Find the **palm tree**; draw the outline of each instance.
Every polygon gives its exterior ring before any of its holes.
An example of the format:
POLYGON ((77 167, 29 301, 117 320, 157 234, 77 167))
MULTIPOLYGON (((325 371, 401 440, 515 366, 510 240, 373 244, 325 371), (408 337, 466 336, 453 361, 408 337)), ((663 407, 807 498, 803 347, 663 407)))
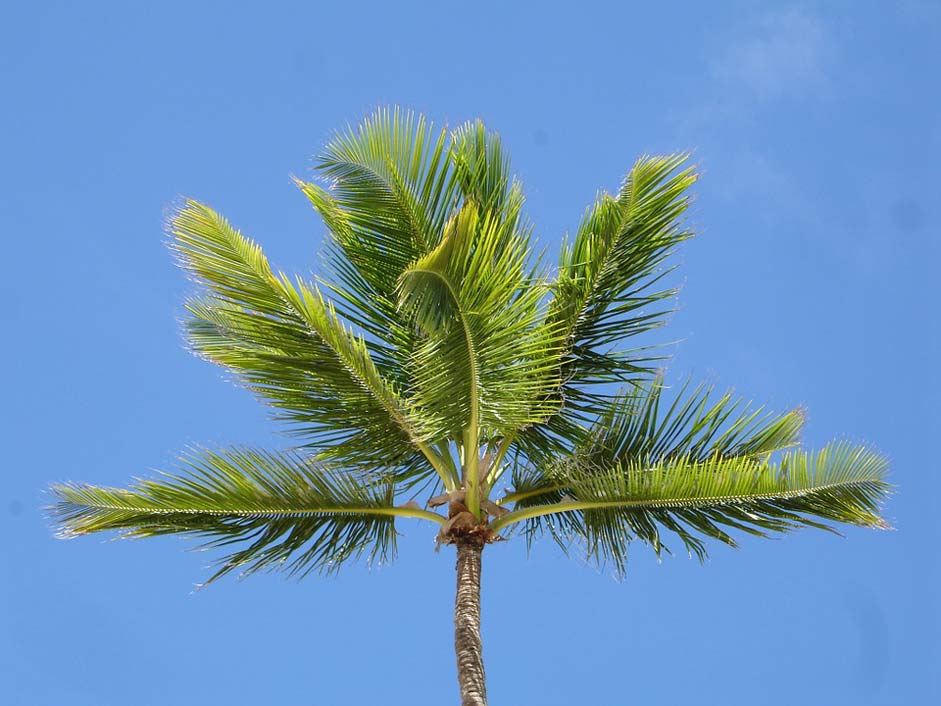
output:
POLYGON ((333 571, 357 556, 388 560, 395 554, 397 520, 424 520, 438 525, 438 543, 456 546, 455 646, 463 705, 487 703, 480 636, 480 573, 483 548, 517 531, 528 540, 546 534, 623 573, 629 545, 636 540, 665 553, 664 530, 702 560, 707 537, 735 546, 730 530, 757 535, 837 522, 884 528, 877 509, 887 493, 885 460, 866 448, 836 442, 815 453, 797 447, 804 414, 799 410, 774 415, 703 386, 667 391, 656 371, 658 351, 627 342, 663 323, 673 291, 661 284, 666 257, 690 234, 681 221, 696 174, 684 155, 639 158, 615 195, 600 194, 561 255, 551 278, 532 255, 530 224, 522 217, 523 194, 497 136, 475 121, 450 133, 408 113, 387 109, 333 139, 315 165, 328 186, 296 180, 329 229, 329 278, 312 282, 273 270, 259 247, 206 205, 186 200, 171 219, 172 249, 201 290, 187 305, 186 335, 194 353, 222 366, 275 410, 300 442, 293 450, 267 451, 248 448, 191 451, 179 471, 123 490, 76 484, 56 485, 53 515, 65 537, 115 529, 131 538, 177 533, 201 537, 225 552, 213 576, 278 568, 297 575, 333 571))

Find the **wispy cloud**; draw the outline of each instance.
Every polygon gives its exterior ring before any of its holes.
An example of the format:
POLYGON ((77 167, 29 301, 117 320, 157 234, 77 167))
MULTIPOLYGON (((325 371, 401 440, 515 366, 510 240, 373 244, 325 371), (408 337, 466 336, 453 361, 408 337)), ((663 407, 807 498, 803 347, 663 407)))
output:
MULTIPOLYGON (((833 83, 830 77, 834 54, 834 39, 821 19, 805 10, 786 8, 754 16, 746 16, 711 39, 704 67, 702 95, 678 117, 678 127, 685 142, 699 149, 706 169, 721 176, 720 197, 735 200, 746 197, 759 204, 803 201, 802 186, 769 144, 765 126, 769 111, 793 110, 796 102, 826 100, 833 83)), ((780 214, 780 207, 766 212, 780 214)))
POLYGON ((711 73, 718 86, 745 99, 756 98, 764 101, 799 95, 815 91, 827 84, 825 66, 828 43, 824 26, 817 18, 801 11, 790 9, 767 15, 746 26, 738 37, 734 37, 725 50, 711 64, 711 73))
POLYGON ((796 204, 804 201, 800 183, 779 163, 762 150, 748 146, 739 146, 709 162, 721 176, 712 187, 717 196, 729 202, 739 202, 745 199, 755 206, 753 216, 755 220, 765 226, 773 225, 779 218, 782 204, 796 204))
POLYGON ((712 46, 706 49, 712 54, 706 59, 703 84, 704 91, 699 100, 680 120, 684 127, 694 133, 725 132, 731 125, 746 126, 752 123, 758 114, 781 101, 825 97, 830 86, 829 71, 833 53, 833 42, 824 23, 817 17, 801 10, 785 9, 743 20, 713 39, 712 46))

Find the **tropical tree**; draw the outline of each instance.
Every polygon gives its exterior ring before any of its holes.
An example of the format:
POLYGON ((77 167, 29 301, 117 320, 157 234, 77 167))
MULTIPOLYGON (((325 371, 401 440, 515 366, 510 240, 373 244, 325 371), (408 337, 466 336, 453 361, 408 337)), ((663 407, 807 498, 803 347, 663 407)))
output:
POLYGON ((189 452, 179 471, 120 490, 73 483, 55 486, 54 518, 65 537, 115 529, 130 538, 178 533, 200 537, 224 552, 212 580, 233 571, 284 570, 292 574, 331 573, 355 557, 390 559, 396 551, 396 521, 423 520, 436 524, 439 544, 456 546, 455 645, 462 704, 486 704, 479 598, 482 549, 518 532, 527 540, 545 534, 623 573, 630 543, 644 542, 658 554, 668 551, 663 535, 669 535, 702 560, 707 538, 735 546, 732 531, 756 535, 842 523, 883 528, 878 509, 887 492, 885 460, 867 448, 836 442, 814 453, 799 447, 802 411, 773 414, 701 385, 668 390, 656 372, 658 350, 632 344, 632 338, 663 324, 673 291, 662 284, 667 256, 691 234, 682 220, 696 176, 685 155, 640 158, 615 194, 600 194, 549 274, 533 256, 530 225, 522 215, 523 193, 497 136, 476 121, 449 132, 409 113, 386 109, 332 139, 316 164, 323 182, 296 181, 329 230, 328 277, 311 282, 273 269, 259 247, 206 205, 184 202, 169 222, 173 251, 200 289, 186 304, 185 333, 194 353, 222 366, 271 407, 300 442, 291 450, 269 451, 243 447, 189 452))

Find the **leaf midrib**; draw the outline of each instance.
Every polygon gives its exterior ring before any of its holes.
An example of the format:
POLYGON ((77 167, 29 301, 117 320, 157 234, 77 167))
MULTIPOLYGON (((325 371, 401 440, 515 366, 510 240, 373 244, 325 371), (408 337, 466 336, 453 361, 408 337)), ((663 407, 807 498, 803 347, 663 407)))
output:
POLYGON ((170 515, 175 514, 269 518, 274 517, 312 517, 320 515, 349 514, 362 514, 384 516, 398 516, 432 520, 441 524, 446 521, 442 516, 432 512, 416 508, 378 507, 347 507, 333 506, 314 508, 278 508, 250 509, 242 508, 214 509, 187 507, 167 507, 156 505, 133 506, 116 503, 96 503, 65 501, 69 505, 106 511, 124 512, 157 515, 170 515))

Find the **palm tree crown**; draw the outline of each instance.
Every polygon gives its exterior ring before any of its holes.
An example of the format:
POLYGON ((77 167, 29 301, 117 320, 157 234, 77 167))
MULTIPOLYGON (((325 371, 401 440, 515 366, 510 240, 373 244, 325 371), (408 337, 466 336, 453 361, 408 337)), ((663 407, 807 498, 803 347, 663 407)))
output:
MULTIPOLYGON (((224 550, 214 579, 233 570, 283 569, 293 573, 329 572, 361 554, 389 560, 395 553, 396 521, 409 518, 437 523, 439 541, 476 553, 477 569, 482 546, 520 530, 528 538, 548 533, 566 548, 574 543, 622 573, 631 541, 647 543, 658 553, 667 550, 665 535, 672 535, 691 553, 704 558, 707 537, 734 545, 732 530, 761 535, 806 525, 827 528, 835 521, 882 528, 878 509, 887 492, 885 460, 867 448, 836 442, 814 453, 798 447, 803 415, 800 409, 775 415, 704 386, 665 391, 655 370, 657 351, 631 345, 632 337, 663 324, 673 290, 661 284, 667 256, 690 235, 682 220, 696 176, 685 155, 640 158, 616 193, 599 195, 550 274, 532 254, 531 227, 522 214, 523 194, 498 137, 476 121, 449 132, 409 113, 387 109, 335 137, 316 162, 323 182, 296 181, 328 228, 329 279, 309 281, 273 269, 259 247, 206 205, 187 200, 169 221, 173 250, 200 290, 187 304, 186 336, 195 353, 227 369, 271 407, 300 442, 290 452, 241 448, 191 451, 179 471, 123 490, 76 484, 56 485, 53 514, 65 537, 112 529, 135 537, 179 533, 197 536, 224 550)), ((457 625, 460 673, 480 665, 479 686, 461 681, 465 703, 484 703, 481 661, 462 662, 462 624, 474 635, 474 620, 457 625)))

